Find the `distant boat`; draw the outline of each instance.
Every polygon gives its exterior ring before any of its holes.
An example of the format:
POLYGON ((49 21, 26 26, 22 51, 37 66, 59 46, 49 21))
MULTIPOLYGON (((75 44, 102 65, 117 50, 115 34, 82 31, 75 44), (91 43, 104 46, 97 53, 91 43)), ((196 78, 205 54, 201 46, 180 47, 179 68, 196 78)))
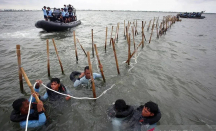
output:
POLYGON ((199 12, 188 13, 188 12, 177 14, 177 17, 186 18, 199 19, 203 19, 206 17, 204 16, 200 16, 205 12, 203 11, 199 12))

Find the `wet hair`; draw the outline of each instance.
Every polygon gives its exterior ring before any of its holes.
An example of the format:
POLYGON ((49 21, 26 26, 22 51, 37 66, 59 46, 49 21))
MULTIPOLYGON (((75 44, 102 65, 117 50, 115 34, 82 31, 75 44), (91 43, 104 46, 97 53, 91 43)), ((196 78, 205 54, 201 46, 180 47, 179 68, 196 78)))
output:
POLYGON ((118 111, 122 111, 126 110, 127 106, 125 101, 123 99, 120 99, 116 100, 116 101, 114 105, 115 109, 118 111))
POLYGON ((53 82, 55 82, 59 84, 60 84, 60 79, 58 78, 52 78, 51 80, 51 84, 53 82))
POLYGON ((89 66, 87 66, 84 68, 84 72, 88 69, 89 71, 89 66))
POLYGON ((12 105, 14 110, 19 111, 20 111, 20 109, 22 106, 24 101, 28 100, 24 98, 18 98, 20 99, 15 100, 12 105))
POLYGON ((143 106, 147 107, 147 110, 148 108, 150 112, 156 114, 157 114, 158 110, 158 105, 155 103, 151 101, 150 101, 144 104, 146 105, 143 106))

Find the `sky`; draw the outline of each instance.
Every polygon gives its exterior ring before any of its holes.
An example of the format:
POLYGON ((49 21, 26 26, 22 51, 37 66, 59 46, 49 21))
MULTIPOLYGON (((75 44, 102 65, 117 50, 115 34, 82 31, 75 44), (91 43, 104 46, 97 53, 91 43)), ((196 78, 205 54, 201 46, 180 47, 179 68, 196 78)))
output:
POLYGON ((185 12, 195 12, 206 11, 206 13, 216 13, 216 0, 70 0, 72 1, 66 0, 0 0, 0 9, 28 9, 39 10, 44 6, 55 7, 59 8, 63 7, 64 4, 69 4, 73 5, 76 9, 81 10, 85 10, 89 9, 94 10, 122 10, 143 11, 164 11, 185 12))

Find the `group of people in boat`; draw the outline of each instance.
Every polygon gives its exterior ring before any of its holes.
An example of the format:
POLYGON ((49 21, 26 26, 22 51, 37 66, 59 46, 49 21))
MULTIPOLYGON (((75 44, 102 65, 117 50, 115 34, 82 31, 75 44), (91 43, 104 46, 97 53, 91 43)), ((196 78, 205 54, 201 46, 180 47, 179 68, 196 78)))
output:
POLYGON ((74 10, 73 6, 69 4, 68 6, 64 5, 64 7, 60 9, 58 9, 54 7, 53 10, 53 12, 50 7, 48 7, 44 6, 42 9, 44 16, 44 18, 47 22, 48 20, 51 21, 58 21, 66 23, 68 23, 76 20, 76 16, 74 12, 72 11, 74 10))
POLYGON ((197 17, 201 17, 201 14, 204 12, 195 12, 191 13, 185 12, 187 13, 180 13, 179 16, 181 17, 192 18, 197 17))
MULTIPOLYGON (((123 99, 116 100, 114 105, 112 105, 108 108, 107 113, 108 117, 112 119, 113 130, 122 130, 131 129, 138 130, 153 131, 155 127, 157 122, 161 119, 161 113, 159 109, 157 104, 151 101, 148 102, 143 105, 137 107, 135 106, 127 105, 123 99)), ((43 102, 49 99, 49 101, 56 102, 60 100, 70 100, 71 96, 64 96, 52 91, 47 89, 45 95, 39 95, 39 89, 42 82, 41 80, 36 80, 37 83, 35 87, 35 93, 32 93, 33 98, 32 100, 30 113, 28 121, 28 128, 32 128, 41 126, 45 124, 47 120, 47 118, 44 112, 44 107, 43 102), (36 94, 39 98, 41 100, 37 103, 35 103, 36 99, 35 100, 36 94)), ((25 129, 26 125, 26 121, 29 107, 29 100, 23 98, 19 98, 12 103, 13 110, 10 117, 11 121, 15 122, 19 122, 20 126, 25 129)), ((74 88, 84 84, 88 84, 91 77, 90 73, 89 66, 84 67, 84 72, 79 72, 75 71, 71 73, 70 78, 74 83, 74 88)), ((59 78, 52 78, 50 82, 47 85, 48 88, 61 93, 65 94, 70 95, 70 94, 66 87, 61 83, 59 78)), ((102 78, 102 75, 98 73, 93 73, 93 78, 95 79, 102 78)), ((101 65, 99 68, 103 68, 101 65)))

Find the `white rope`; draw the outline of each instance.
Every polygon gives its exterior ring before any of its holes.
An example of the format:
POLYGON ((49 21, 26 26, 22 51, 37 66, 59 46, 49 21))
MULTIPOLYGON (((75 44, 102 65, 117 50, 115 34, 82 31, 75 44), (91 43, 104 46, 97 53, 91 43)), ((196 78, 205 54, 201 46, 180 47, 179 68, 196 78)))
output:
MULTIPOLYGON (((26 120, 26 124, 25 131, 27 131, 28 127, 28 121, 30 113, 31 108, 32 96, 31 94, 29 104, 28 114, 26 120)), ((36 82, 34 85, 34 90, 35 88, 36 82)))
POLYGON ((85 97, 75 97, 68 94, 64 94, 59 92, 47 87, 47 86, 42 83, 43 86, 47 89, 52 91, 61 95, 68 96, 74 99, 83 99, 94 100, 99 98, 109 90, 113 88, 116 84, 114 84, 109 88, 102 93, 102 94, 95 98, 85 97))

